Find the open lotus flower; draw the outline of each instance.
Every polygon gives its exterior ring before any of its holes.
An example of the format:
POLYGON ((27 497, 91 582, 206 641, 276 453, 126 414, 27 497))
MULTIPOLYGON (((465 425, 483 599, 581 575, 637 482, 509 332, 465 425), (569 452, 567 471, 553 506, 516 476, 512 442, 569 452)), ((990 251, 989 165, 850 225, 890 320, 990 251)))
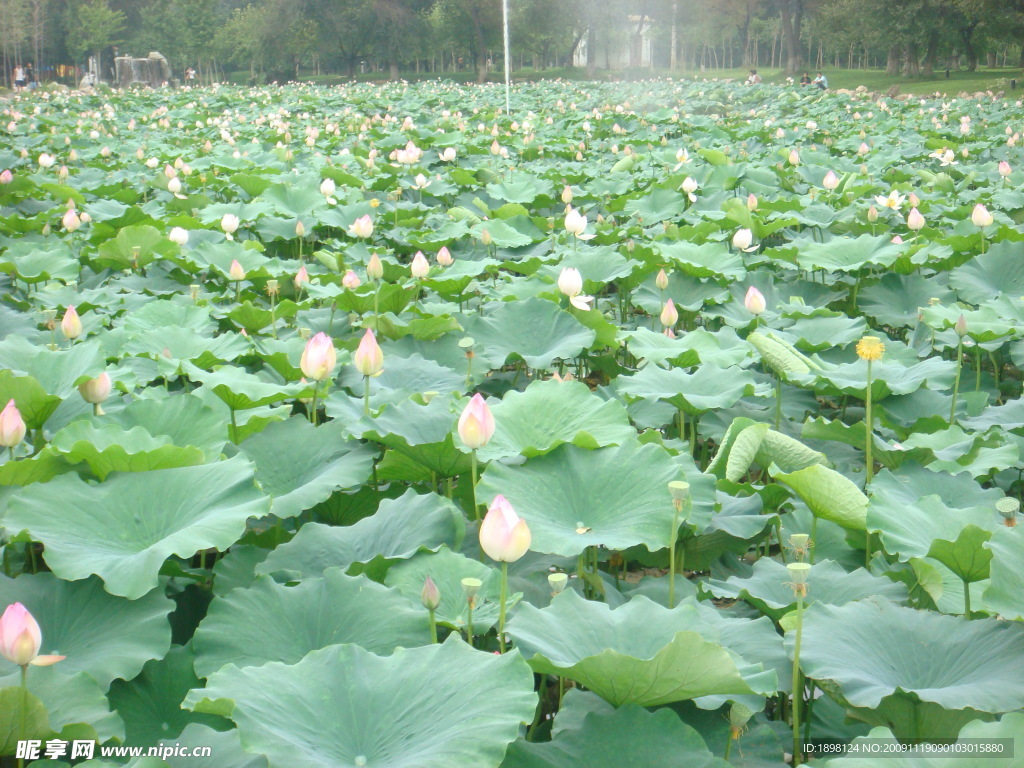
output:
POLYGON ((353 357, 353 364, 358 372, 364 376, 371 377, 378 376, 383 370, 383 353, 375 338, 371 329, 367 328, 359 344, 353 357))
POLYGON ((309 339, 300 358, 300 369, 305 376, 316 381, 322 381, 329 377, 333 371, 336 364, 336 352, 331 338, 323 332, 319 332, 309 339))
POLYGON ((66 656, 56 655, 39 655, 42 639, 39 625, 29 611, 20 603, 16 602, 7 606, 0 620, 0 655, 16 665, 24 667, 28 665, 41 666, 48 666, 63 660, 66 656))
POLYGON ((348 232, 351 236, 362 239, 367 239, 372 236, 374 229, 373 222, 368 213, 356 219, 348 228, 348 232))
POLYGON ((503 495, 497 495, 480 525, 479 538, 481 547, 490 558, 499 562, 516 562, 528 551, 532 539, 530 531, 525 521, 520 518, 503 495))
POLYGON ((567 231, 575 237, 582 240, 587 240, 591 239, 596 235, 584 233, 587 225, 587 220, 585 216, 570 206, 567 209, 564 221, 564 226, 567 231))
POLYGON ((483 397, 478 393, 472 397, 460 416, 457 428, 458 435, 465 446, 473 450, 483 447, 489 442, 495 431, 495 422, 492 414, 483 397))
POLYGON ((13 448, 22 442, 26 434, 27 428, 14 399, 11 399, 0 413, 0 446, 7 448, 13 448))
POLYGON ((902 206, 906 199, 905 196, 899 194, 896 190, 892 190, 888 196, 876 196, 875 201, 879 206, 891 209, 898 209, 902 206))
POLYGON ((691 203, 696 201, 695 191, 699 188, 697 181, 691 177, 687 176, 681 184, 680 189, 686 194, 688 199, 691 203))
POLYGON ((583 280, 577 268, 566 268, 562 269, 558 279, 558 287, 560 291, 569 298, 571 304, 577 308, 587 312, 590 308, 589 302, 593 300, 592 296, 581 295, 583 287, 583 280))

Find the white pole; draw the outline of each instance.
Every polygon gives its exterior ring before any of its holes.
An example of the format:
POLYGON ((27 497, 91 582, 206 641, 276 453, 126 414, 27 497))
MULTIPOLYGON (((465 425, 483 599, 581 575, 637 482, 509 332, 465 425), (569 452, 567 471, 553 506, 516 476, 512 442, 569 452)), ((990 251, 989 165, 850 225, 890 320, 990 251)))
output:
POLYGON ((510 54, 509 31, 508 0, 503 0, 504 49, 504 68, 505 80, 506 102, 506 114, 510 113, 510 54))

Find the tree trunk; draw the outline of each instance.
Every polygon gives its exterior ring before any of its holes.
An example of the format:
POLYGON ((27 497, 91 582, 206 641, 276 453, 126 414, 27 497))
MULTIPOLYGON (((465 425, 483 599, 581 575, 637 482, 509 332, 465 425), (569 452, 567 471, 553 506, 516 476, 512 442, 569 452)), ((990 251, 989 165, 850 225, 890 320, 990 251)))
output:
POLYGON ((802 12, 803 0, 780 0, 779 4, 781 13, 782 29, 786 54, 786 73, 791 75, 795 74, 800 70, 802 62, 800 47, 800 27, 802 19, 802 12))
POLYGON ((990 51, 987 54, 987 66, 990 68, 997 68, 997 56, 996 52, 990 51))
POLYGON ((924 62, 921 74, 926 79, 934 77, 934 69, 937 56, 939 38, 939 34, 938 30, 934 30, 929 34, 924 62))
POLYGON ((918 50, 918 46, 916 42, 912 42, 907 44, 905 48, 906 53, 904 62, 903 71, 904 77, 916 77, 920 75, 920 70, 918 50))
POLYGON ((399 78, 399 64, 396 58, 393 56, 389 58, 389 79, 396 82, 399 78))
POLYGON ((596 25, 592 19, 588 27, 587 50, 587 65, 586 69, 588 78, 593 78, 595 74, 597 66, 597 32, 596 25))
POLYGON ((977 70, 978 60, 978 54, 973 42, 973 33, 976 26, 976 22, 965 27, 960 27, 959 32, 964 49, 964 53, 967 57, 968 61, 968 71, 973 72, 977 70))
POLYGON ((886 75, 895 76, 899 74, 901 62, 901 49, 899 45, 894 45, 889 48, 886 69, 886 75))

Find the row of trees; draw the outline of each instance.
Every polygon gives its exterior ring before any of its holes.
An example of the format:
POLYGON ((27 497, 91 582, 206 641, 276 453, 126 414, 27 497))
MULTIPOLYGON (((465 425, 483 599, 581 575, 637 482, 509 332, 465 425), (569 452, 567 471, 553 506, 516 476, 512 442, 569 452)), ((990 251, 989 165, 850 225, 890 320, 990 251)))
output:
MULTIPOLYGON (((793 74, 806 67, 886 65, 888 72, 928 76, 940 66, 975 68, 985 56, 989 66, 1012 59, 1024 67, 1024 0, 611 0, 510 0, 514 67, 585 66, 590 70, 627 66, 680 70, 779 65, 793 74)), ((435 72, 470 71, 483 80, 501 56, 502 0, 0 0, 0 39, 7 76, 15 64, 33 60, 41 73, 54 63, 84 63, 87 56, 121 51, 143 56, 152 49, 165 53, 177 73, 192 65, 211 80, 227 69, 249 69, 253 79, 291 79, 302 69, 351 75, 369 69, 397 77, 400 71, 435 72)))

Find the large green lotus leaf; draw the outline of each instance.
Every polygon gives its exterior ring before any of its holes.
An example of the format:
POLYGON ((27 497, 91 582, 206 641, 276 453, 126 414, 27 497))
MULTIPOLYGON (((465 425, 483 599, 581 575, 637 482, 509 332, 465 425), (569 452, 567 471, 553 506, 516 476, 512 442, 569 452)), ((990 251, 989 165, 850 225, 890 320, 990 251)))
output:
POLYGON ((522 465, 512 466, 495 462, 489 465, 477 489, 477 499, 488 504, 498 494, 503 494, 531 528, 533 551, 574 557, 591 545, 620 550, 643 543, 651 552, 669 545, 673 512, 667 482, 684 479, 682 471, 662 447, 629 441, 621 446, 589 450, 566 444, 550 453, 531 459, 522 465))
MULTIPOLYGON (((900 607, 878 597, 841 606, 815 605, 804 617, 800 666, 809 677, 838 684, 844 699, 859 710, 860 719, 871 717, 865 710, 900 717, 898 736, 908 737, 907 708, 918 709, 917 705, 937 705, 953 714, 961 710, 995 713, 1011 712, 1024 706, 1024 625, 985 619, 971 620, 900 607), (884 706, 883 701, 891 697, 897 699, 884 706)), ((792 656, 794 633, 788 632, 785 642, 792 656)), ((932 722, 914 725, 932 731, 932 722)))
POLYGON ((536 274, 556 284, 563 268, 576 268, 584 279, 584 290, 588 292, 592 289, 598 290, 605 285, 630 274, 637 266, 637 262, 628 260, 618 253, 616 249, 610 246, 593 246, 574 252, 565 253, 557 263, 543 266, 536 274))
POLYGON ((257 568, 257 573, 270 574, 280 571, 296 574, 301 578, 319 577, 327 567, 340 566, 356 573, 372 568, 387 567, 391 562, 408 558, 423 549, 435 550, 444 545, 452 546, 462 536, 463 515, 452 502, 436 494, 418 495, 410 488, 401 498, 382 500, 376 513, 350 526, 336 527, 313 523, 303 526, 291 541, 276 548, 257 568))
POLYGON ((797 264, 799 268, 808 271, 823 269, 829 272, 853 272, 863 269, 866 265, 885 267, 890 267, 900 256, 902 251, 898 246, 892 243, 889 235, 874 236, 863 234, 856 238, 834 237, 823 243, 803 242, 797 252, 797 264))
MULTIPOLYGON (((322 208, 326 206, 325 197, 313 186, 306 187, 288 183, 278 183, 269 187, 260 195, 260 199, 272 203, 274 210, 279 214, 293 219, 308 216, 317 208, 322 208)), ((292 235, 294 238, 294 221, 292 227, 292 235)))
POLYGON ((868 506, 868 499, 852 481, 838 472, 820 464, 816 464, 790 473, 772 470, 772 477, 792 489, 798 495, 817 517, 836 523, 847 529, 864 531, 868 506))
POLYGON ((187 756, 170 754, 164 758, 165 763, 172 768, 268 768, 267 758, 263 755, 248 753, 243 750, 238 729, 220 731, 198 723, 188 724, 178 737, 159 743, 172 747, 182 746, 193 750, 198 747, 210 748, 210 755, 205 757, 193 755, 190 751, 187 756))
MULTIPOLYGON (((59 664, 51 667, 29 667, 27 681, 30 692, 42 702, 48 712, 50 728, 59 733, 65 729, 75 734, 72 738, 82 738, 83 731, 86 738, 94 738, 101 742, 114 738, 123 741, 125 736, 125 726, 118 714, 112 711, 104 691, 93 677, 84 671, 69 675, 61 671, 59 664)), ((0 678, 0 689, 21 686, 20 670, 0 678)))
MULTIPOLYGON (((79 581, 63 581, 50 573, 22 574, 16 579, 0 578, 0 605, 20 602, 31 612, 40 625, 42 636, 41 653, 67 656, 54 669, 67 677, 85 671, 105 690, 113 680, 133 678, 148 660, 162 657, 170 646, 171 629, 166 616, 175 608, 173 602, 156 590, 138 599, 129 601, 104 591, 102 581, 93 577, 79 581)), ((0 675, 15 674, 17 667, 0 658, 0 675)))
POLYGON ((866 744, 859 738, 854 740, 845 756, 824 762, 823 768, 877 768, 884 754, 884 765, 894 768, 976 768, 987 766, 991 768, 1018 768, 1022 761, 1016 751, 1011 755, 1007 747, 1019 745, 1024 737, 1024 713, 1009 713, 993 723, 974 719, 961 729, 954 744, 945 749, 941 745, 926 746, 914 752, 907 752, 905 757, 898 752, 882 752, 889 745, 895 746, 898 741, 890 729, 883 727, 874 728, 865 737, 866 744), (979 750, 979 745, 991 748, 1003 747, 1002 758, 996 750, 983 755, 979 750))
POLYGON ((513 354, 520 356, 529 367, 550 369, 554 360, 573 358, 592 345, 596 337, 595 332, 585 327, 569 313, 562 310, 552 302, 537 298, 530 298, 526 300, 489 305, 483 315, 461 316, 460 321, 467 335, 474 339, 478 359, 483 358, 493 367, 499 367, 513 354))
POLYGON ((141 673, 130 681, 114 681, 109 694, 110 702, 124 721, 126 733, 124 741, 128 745, 154 744, 163 739, 175 739, 191 722, 223 728, 231 724, 220 717, 192 712, 181 708, 181 704, 190 690, 201 685, 193 667, 193 654, 191 646, 175 646, 161 659, 147 662, 141 673))
POLYGON ((162 366, 166 365, 176 372, 181 361, 188 360, 202 368, 211 367, 219 363, 233 360, 252 350, 252 342, 240 334, 223 334, 213 337, 199 334, 187 328, 170 327, 140 332, 127 337, 120 351, 133 356, 146 356, 155 359, 162 366))
MULTIPOLYGON (((717 598, 745 599, 776 622, 796 604, 795 595, 789 583, 792 579, 785 564, 772 559, 763 557, 756 561, 750 574, 746 576, 733 575, 726 579, 709 579, 707 589, 717 598)), ((848 572, 832 560, 820 560, 813 565, 807 576, 808 589, 807 604, 818 603, 829 605, 841 605, 875 595, 897 602, 906 602, 908 595, 905 585, 872 575, 862 568, 848 572)))
POLYGON ((0 401, 4 406, 13 399, 28 429, 39 429, 56 410, 62 401, 61 397, 49 394, 41 384, 30 376, 19 376, 9 369, 0 370, 0 401))
POLYGON ((211 319, 209 307, 185 301, 151 301, 124 317, 124 328, 131 335, 138 335, 153 331, 160 332, 166 329, 184 328, 203 336, 212 336, 215 326, 211 319))
POLYGON ((1024 266, 1021 262, 1019 243, 1006 240, 993 243, 984 254, 977 255, 965 264, 957 267, 950 272, 949 284, 957 293, 961 300, 973 305, 978 305, 1003 295, 1014 298, 1024 295, 1024 266))
POLYGON ((98 343, 92 340, 77 343, 69 349, 51 350, 34 345, 21 336, 9 335, 0 344, 0 366, 25 373, 34 378, 49 394, 64 398, 72 394, 77 397, 76 387, 84 377, 93 378, 105 370, 105 360, 98 343))
POLYGON ((121 229, 115 238, 107 240, 98 247, 95 261, 99 266, 116 270, 122 270, 142 268, 164 255, 176 250, 176 246, 154 227, 141 224, 128 226, 121 229))
POLYGON ((183 363, 183 369, 193 381, 200 382, 233 410, 244 410, 299 397, 307 387, 299 383, 289 384, 270 380, 247 372, 240 368, 226 365, 212 372, 205 371, 187 363, 183 363))
POLYGON ((621 768, 623 756, 627 755, 631 764, 654 768, 728 768, 731 764, 713 755, 697 731, 684 723, 670 708, 649 712, 639 706, 625 706, 609 713, 593 712, 588 714, 579 728, 561 730, 551 742, 533 744, 521 738, 511 745, 501 768, 577 768, 584 765, 588 768, 621 768))
MULTIPOLYGON (((923 387, 936 390, 951 390, 955 374, 955 363, 937 358, 930 358, 911 364, 905 364, 884 358, 872 365, 872 396, 877 401, 892 395, 907 395, 923 387)), ((826 393, 838 395, 851 395, 862 399, 866 394, 867 362, 859 360, 814 372, 817 379, 816 388, 826 393)))
POLYGON ((192 446, 200 449, 208 462, 216 459, 227 441, 226 425, 218 413, 204 404, 199 398, 185 394, 179 394, 157 399, 135 399, 122 409, 92 420, 100 424, 110 421, 120 424, 126 431, 139 426, 154 437, 167 436, 175 446, 192 446))
POLYGON ((991 581, 982 598, 985 607, 1007 619, 1024 619, 1024 570, 1021 566, 1024 561, 1024 539, 1018 526, 1013 528, 1000 527, 992 535, 991 539, 984 545, 991 552, 992 558, 990 569, 991 581))
POLYGON ((29 531, 32 538, 45 544, 44 559, 61 579, 78 580, 97 573, 104 581, 106 590, 135 600, 157 586, 159 570, 168 556, 191 557, 196 551, 213 548, 226 549, 243 534, 247 518, 265 515, 270 504, 253 483, 253 465, 241 457, 202 466, 115 475, 99 486, 90 484, 73 475, 62 475, 49 482, 26 487, 10 498, 4 524, 11 531, 29 531))
POLYGON ((101 481, 113 472, 140 472, 177 467, 193 466, 204 462, 205 456, 198 447, 172 445, 169 437, 163 436, 155 437, 141 427, 134 427, 126 431, 116 424, 97 424, 82 420, 73 422, 55 434, 51 442, 52 446, 71 463, 85 462, 89 468, 101 481))
POLYGON ((867 332, 867 323, 863 317, 848 318, 842 315, 830 317, 821 317, 801 318, 786 328, 786 332, 796 338, 795 347, 806 352, 817 352, 836 347, 841 347, 858 340, 867 332))
POLYGON ((877 283, 863 287, 858 294, 858 306, 866 315, 875 319, 878 324, 894 327, 911 326, 916 321, 920 308, 928 306, 931 299, 936 298, 943 304, 949 303, 955 299, 955 294, 936 278, 926 278, 917 273, 906 275, 889 273, 883 276, 877 283))
POLYGON ((24 282, 37 283, 52 280, 74 281, 78 279, 81 265, 66 244, 59 242, 33 242, 27 240, 23 242, 15 241, 9 244, 0 260, 0 271, 12 274, 24 282))
POLYGON ((726 245, 719 243, 663 242, 656 244, 657 253, 664 259, 675 264, 685 274, 697 278, 713 278, 717 280, 738 281, 744 278, 746 271, 741 254, 730 249, 726 245))
POLYGON ((537 703, 532 674, 520 655, 514 652, 500 656, 471 649, 455 636, 443 644, 396 651, 392 656, 380 657, 354 645, 336 645, 312 652, 294 666, 273 662, 260 667, 225 667, 210 678, 206 688, 192 691, 187 702, 200 711, 226 711, 237 724, 245 750, 267 754, 271 768, 306 768, 374 766, 436 768, 497 766, 523 723, 532 720, 537 703))
MULTIPOLYGON (((412 395, 433 391, 446 395, 465 391, 465 376, 432 360, 415 353, 407 357, 391 356, 385 347, 384 360, 384 369, 380 376, 370 378, 371 406, 377 404, 382 397, 391 402, 400 401, 412 395)), ((363 396, 365 379, 353 366, 345 366, 339 373, 338 382, 359 396, 363 396)))
POLYGON ((534 381, 522 392, 511 391, 491 409, 495 420, 495 432, 490 442, 478 451, 479 459, 486 461, 520 455, 530 457, 544 454, 565 443, 589 449, 624 443, 636 435, 624 407, 615 400, 603 400, 581 382, 534 381))
POLYGON ((630 399, 656 399, 663 400, 691 415, 700 414, 713 409, 723 409, 731 407, 742 397, 755 394, 756 387, 753 375, 748 371, 737 368, 722 369, 715 365, 700 365, 691 374, 680 368, 665 369, 655 365, 648 365, 635 374, 617 377, 616 387, 620 394, 630 399))
POLYGON ((995 471, 1006 469, 1016 465, 1019 457, 1017 443, 1006 442, 1002 429, 991 430, 986 434, 965 432, 959 425, 954 424, 946 429, 931 433, 917 432, 908 436, 902 443, 908 458, 924 464, 931 471, 942 474, 957 474, 966 472, 975 478, 988 475, 995 471))
POLYGON ((482 582, 473 612, 474 634, 486 633, 499 619, 500 572, 478 560, 474 560, 443 547, 435 553, 420 553, 405 561, 397 563, 389 569, 384 582, 388 587, 392 587, 418 606, 424 582, 428 575, 434 581, 441 595, 441 601, 435 613, 438 623, 460 630, 466 628, 468 621, 468 605, 461 582, 465 578, 476 578, 482 582))
POLYGON ((0 688, 0 756, 14 756, 20 739, 44 739, 52 734, 45 705, 31 693, 25 691, 20 685, 15 687, 0 688))
POLYGON ((702 328, 698 328, 671 340, 663 334, 646 328, 639 328, 624 334, 629 351, 638 359, 642 359, 654 364, 669 362, 674 366, 686 368, 703 363, 725 368, 738 365, 751 356, 750 348, 730 327, 712 333, 702 328))
POLYGON ((284 586, 263 575, 250 587, 235 590, 214 600, 194 636, 196 673, 205 678, 230 663, 241 667, 277 661, 292 665, 311 651, 340 643, 354 643, 374 653, 386 655, 399 646, 411 647, 428 643, 430 638, 425 610, 416 608, 400 595, 370 580, 364 575, 349 577, 339 567, 324 570, 322 578, 306 580, 294 586, 284 586))
POLYGON ((636 216, 646 225, 652 225, 668 220, 677 218, 686 208, 687 204, 685 197, 679 194, 678 190, 659 187, 652 187, 646 194, 628 201, 623 208, 625 213, 636 216))
POLYGON ((682 605, 670 610, 640 595, 614 610, 604 603, 586 600, 570 589, 557 597, 543 610, 524 603, 506 629, 535 672, 567 677, 590 689, 617 707, 627 704, 651 706, 711 695, 733 695, 774 692, 778 682, 774 672, 764 673, 760 664, 751 665, 719 644, 718 630, 707 623, 694 605, 682 605))
POLYGON ((536 177, 525 172, 516 174, 511 180, 488 184, 485 188, 488 195, 500 200, 513 203, 531 204, 539 196, 545 195, 550 196, 551 192, 550 185, 536 177))
POLYGON ((263 492, 271 497, 271 513, 283 518, 295 516, 330 497, 334 491, 359 485, 371 474, 375 452, 365 445, 347 442, 342 438, 340 425, 333 422, 317 427, 302 417, 294 417, 285 421, 273 423, 243 443, 239 450, 256 464, 256 481, 263 492))

